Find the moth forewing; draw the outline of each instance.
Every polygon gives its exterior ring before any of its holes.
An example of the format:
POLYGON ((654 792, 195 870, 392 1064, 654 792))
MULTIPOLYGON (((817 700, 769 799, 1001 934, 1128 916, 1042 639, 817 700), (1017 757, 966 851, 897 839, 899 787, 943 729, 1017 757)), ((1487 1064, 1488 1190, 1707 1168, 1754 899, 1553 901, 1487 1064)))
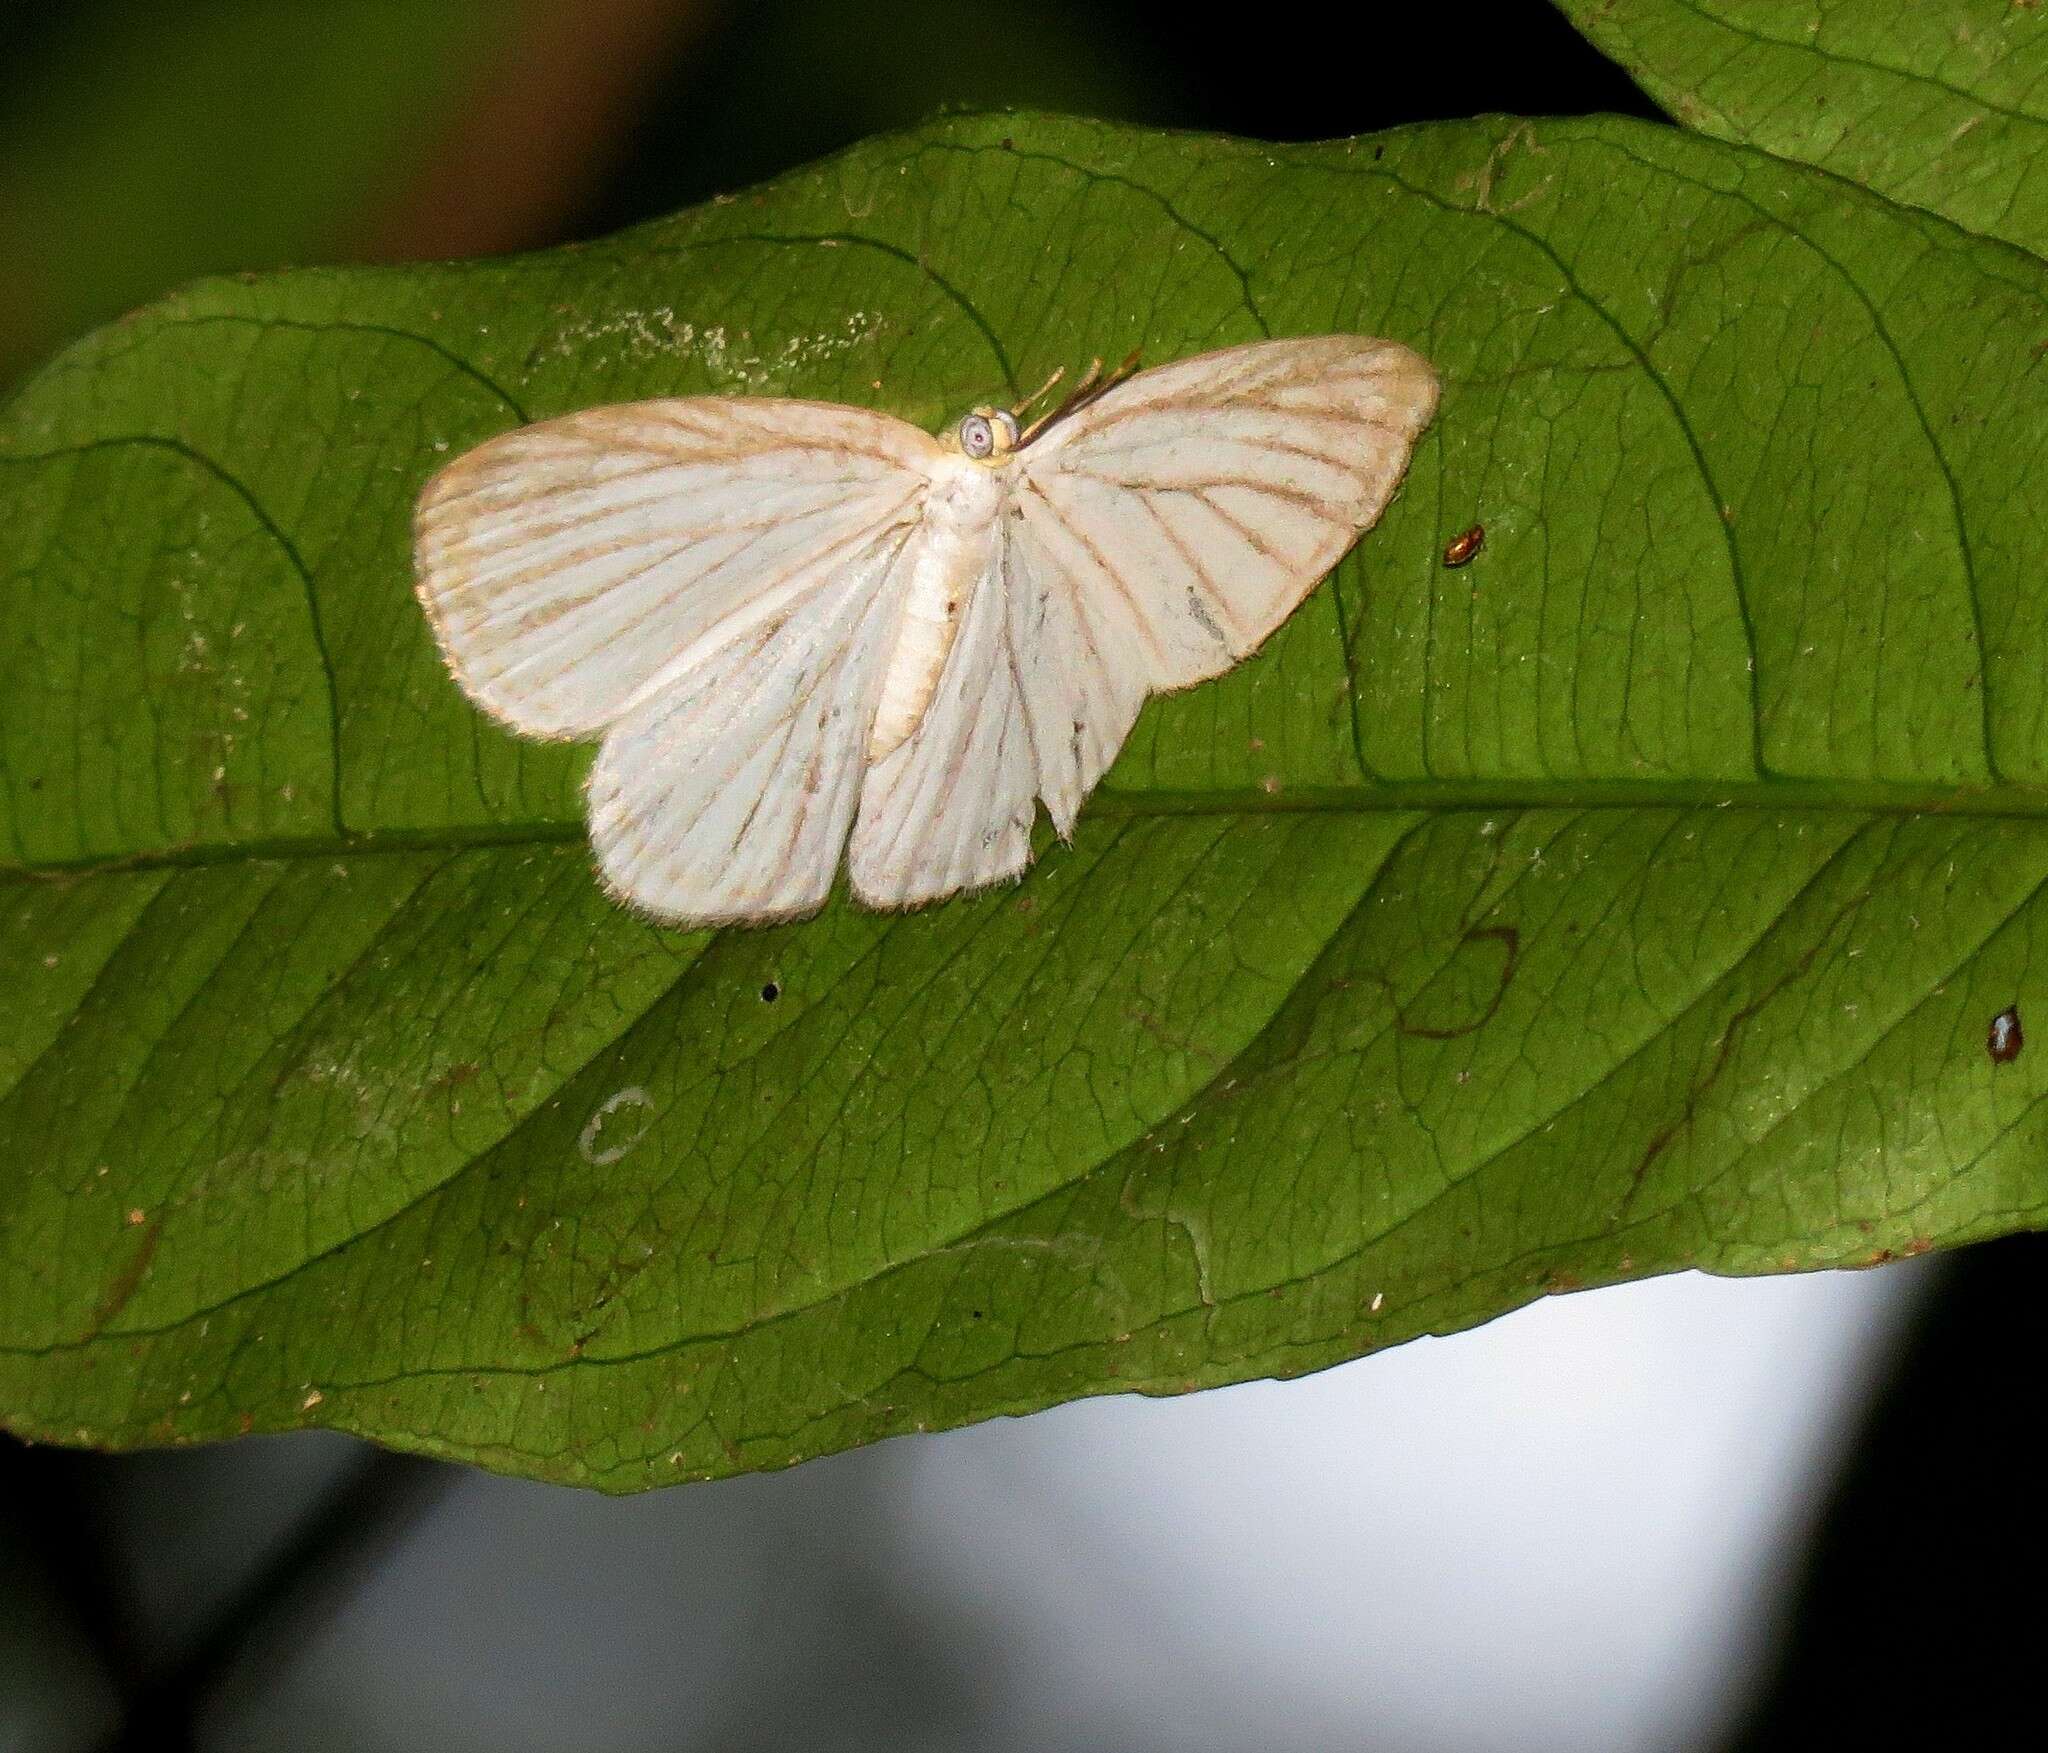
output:
POLYGON ((1426 360, 1398 343, 1358 337, 1328 336, 1254 344, 1177 361, 1119 382, 1025 451, 1020 467, 1029 490, 1019 499, 1043 549, 1092 574, 1114 608, 1131 605, 1135 643, 1148 655, 1152 691, 1184 687, 1220 674, 1259 646, 1383 511, 1403 475, 1416 438, 1436 410, 1437 382, 1426 360))
POLYGON ((913 508, 943 447, 925 431, 892 417, 832 404, 774 399, 687 398, 594 408, 503 434, 456 459, 426 484, 414 519, 416 590, 446 662, 471 699, 522 735, 594 738, 631 709, 643 687, 808 587, 835 562, 913 508))

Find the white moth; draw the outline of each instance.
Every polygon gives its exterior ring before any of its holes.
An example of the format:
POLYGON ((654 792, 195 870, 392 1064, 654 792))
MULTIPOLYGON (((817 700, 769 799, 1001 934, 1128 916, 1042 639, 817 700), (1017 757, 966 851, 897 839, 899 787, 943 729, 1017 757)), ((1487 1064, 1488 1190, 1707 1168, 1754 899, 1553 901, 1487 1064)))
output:
POLYGON ((453 674, 478 706, 526 736, 603 740, 587 787, 591 835, 602 877, 624 901, 662 920, 693 925, 790 919, 825 903, 844 853, 854 897, 875 908, 905 908, 1014 877, 1029 865, 1036 798, 1064 838, 1148 696, 1218 676, 1255 651, 1385 508, 1438 401, 1434 372, 1413 350, 1384 339, 1326 336, 1251 344, 1082 385, 1058 411, 1025 429, 1016 410, 975 409, 942 439, 891 416, 835 404, 771 398, 686 398, 599 407, 497 436, 444 468, 425 487, 416 520, 417 592, 453 674))

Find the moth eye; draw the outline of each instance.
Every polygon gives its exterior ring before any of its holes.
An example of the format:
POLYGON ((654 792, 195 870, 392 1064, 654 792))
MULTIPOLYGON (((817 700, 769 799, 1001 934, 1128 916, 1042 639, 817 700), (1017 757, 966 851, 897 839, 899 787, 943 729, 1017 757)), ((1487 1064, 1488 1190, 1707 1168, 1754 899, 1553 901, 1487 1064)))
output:
POLYGON ((988 418, 979 414, 971 414, 962 420, 959 429, 959 442, 964 453, 971 458, 985 458, 993 452, 995 441, 994 432, 988 418))

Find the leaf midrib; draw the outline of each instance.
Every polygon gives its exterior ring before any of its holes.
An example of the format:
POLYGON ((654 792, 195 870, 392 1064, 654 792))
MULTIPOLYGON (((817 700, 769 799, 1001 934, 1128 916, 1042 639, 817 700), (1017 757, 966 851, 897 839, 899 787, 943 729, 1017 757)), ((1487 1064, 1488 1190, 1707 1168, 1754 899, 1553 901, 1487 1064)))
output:
MULTIPOLYGON (((1876 817, 1946 816, 1995 820, 2048 821, 2048 784, 1980 787, 1897 781, 1847 781, 1777 777, 1743 782, 1589 779, 1389 781, 1368 788, 1307 787, 1270 794, 1252 787, 1211 792, 1166 790, 1096 794, 1083 820, 1312 814, 1504 813, 1534 810, 1757 810, 1771 812, 1851 812, 1876 817)), ((0 884, 20 884, 91 876, 350 857, 412 855, 559 845, 586 838, 581 818, 552 818, 523 822, 211 842, 117 854, 0 864, 0 884)))

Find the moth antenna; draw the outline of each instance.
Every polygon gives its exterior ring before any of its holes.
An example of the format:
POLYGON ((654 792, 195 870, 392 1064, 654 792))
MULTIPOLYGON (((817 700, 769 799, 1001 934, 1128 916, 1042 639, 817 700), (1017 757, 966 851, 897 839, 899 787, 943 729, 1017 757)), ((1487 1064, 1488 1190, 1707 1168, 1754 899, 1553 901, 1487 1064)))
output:
POLYGON ((1027 444, 1047 427, 1073 410, 1095 382, 1100 372, 1101 362, 1099 358, 1092 361, 1087 371, 1062 402, 1038 418, 1019 438, 1020 447, 1027 444))
POLYGON ((1043 400, 1064 377, 1066 369, 1064 365, 1056 368, 1037 391, 1012 407, 1010 411, 1012 417, 1020 419, 1028 409, 1043 400))
POLYGON ((1020 437, 1019 446, 1027 444, 1048 426, 1076 412, 1130 373, 1137 361, 1139 352, 1135 350, 1115 372, 1104 375, 1102 360, 1098 357, 1092 360, 1086 373, 1057 407, 1034 422, 1020 437))

